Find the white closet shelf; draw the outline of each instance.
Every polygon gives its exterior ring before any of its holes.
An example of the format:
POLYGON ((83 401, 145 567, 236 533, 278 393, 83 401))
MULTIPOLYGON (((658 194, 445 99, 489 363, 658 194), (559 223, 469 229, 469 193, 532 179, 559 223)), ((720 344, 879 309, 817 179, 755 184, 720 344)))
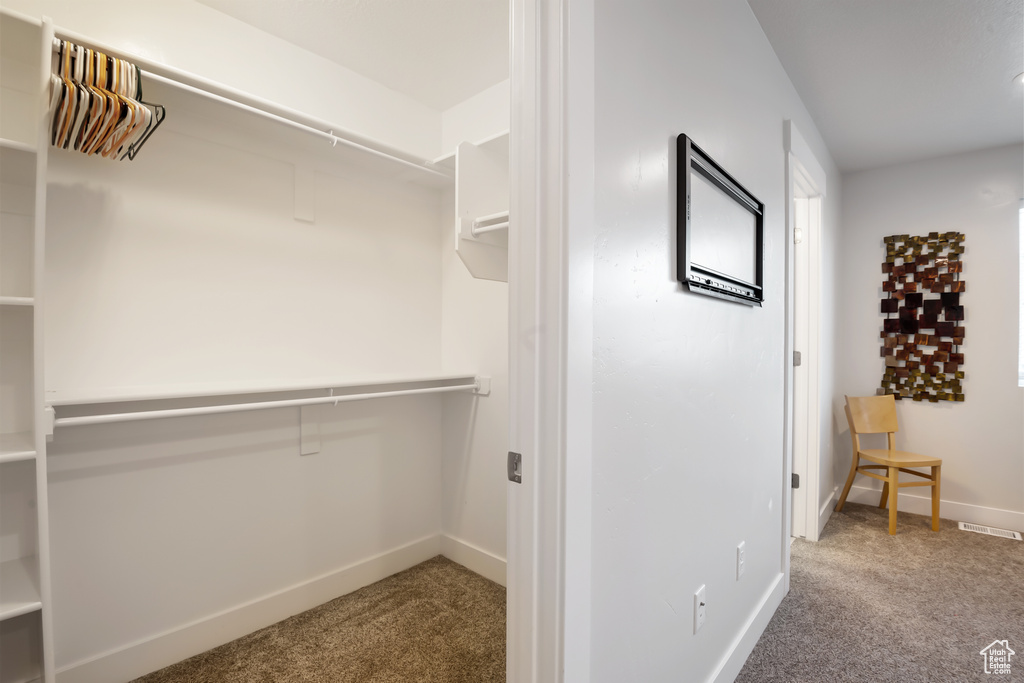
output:
POLYGON ((36 457, 36 452, 31 432, 19 432, 17 433, 0 433, 0 463, 13 462, 32 459, 36 457))
POLYGON ((466 373, 423 376, 395 376, 269 385, 242 384, 196 385, 185 387, 140 387, 115 389, 98 392, 47 391, 47 405, 54 413, 53 426, 58 427, 237 412, 276 408, 334 404, 358 400, 414 395, 461 392, 489 395, 491 379, 466 373), (117 405, 107 411, 103 412, 103 405, 117 405), (244 401, 239 397, 252 397, 244 401))
MULTIPOLYGON (((510 131, 505 130, 474 143, 478 147, 490 154, 503 154, 507 157, 509 153, 508 150, 509 145, 510 131)), ((454 172, 456 168, 456 151, 453 151, 440 157, 434 159, 433 163, 437 166, 448 169, 454 172)))
POLYGON ((499 136, 479 144, 464 142, 459 144, 456 152, 455 223, 455 248, 460 258, 474 278, 508 282, 509 174, 508 136, 499 136))
POLYGON ((0 593, 0 620, 5 620, 42 609, 38 585, 38 565, 36 557, 31 556, 0 563, 0 585, 2 589, 0 593))
POLYGON ((35 154, 37 150, 33 145, 16 140, 4 138, 0 138, 0 150, 9 150, 29 154, 35 154))
POLYGON ((0 296, 0 306, 19 306, 30 307, 34 305, 34 298, 30 297, 10 296, 0 296))

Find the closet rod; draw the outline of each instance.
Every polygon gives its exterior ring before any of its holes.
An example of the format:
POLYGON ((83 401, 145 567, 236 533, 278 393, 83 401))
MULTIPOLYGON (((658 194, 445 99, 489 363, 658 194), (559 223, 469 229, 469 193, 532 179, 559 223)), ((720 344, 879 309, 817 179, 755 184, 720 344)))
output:
POLYGON ((495 224, 477 227, 478 226, 471 227, 471 233, 474 237, 478 235, 501 230, 509 229, 509 221, 504 221, 504 222, 495 224))
POLYGON ((503 211, 497 213, 481 216, 473 220, 471 228, 471 233, 474 237, 478 235, 505 229, 509 229, 509 220, 510 216, 509 211, 503 211))
POLYGON ((500 220, 504 220, 507 222, 509 218, 509 211, 504 211, 478 217, 473 222, 474 227, 479 227, 491 222, 500 220))
MULTIPOLYGON (((450 180, 452 176, 429 161, 408 158, 400 151, 383 143, 350 133, 348 138, 333 131, 343 129, 295 110, 251 94, 181 70, 144 59, 134 55, 127 59, 138 66, 143 77, 252 113, 326 139, 334 146, 338 143, 414 169, 450 180), (358 142, 354 137, 359 137, 364 141, 358 142)), ((59 41, 64 40, 114 56, 121 56, 119 51, 68 30, 56 28, 53 48, 55 52, 59 49, 59 41)))
POLYGON ((470 384, 356 394, 305 398, 223 405, 105 414, 74 417, 54 418, 53 427, 112 423, 174 417, 240 412, 274 408, 336 403, 379 398, 477 390, 480 386, 479 381, 470 384))

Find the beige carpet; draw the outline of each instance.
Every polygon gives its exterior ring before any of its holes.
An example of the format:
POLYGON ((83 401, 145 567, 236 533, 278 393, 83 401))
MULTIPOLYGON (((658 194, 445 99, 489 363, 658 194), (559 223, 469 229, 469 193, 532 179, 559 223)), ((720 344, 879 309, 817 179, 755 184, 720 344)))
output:
POLYGON ((940 532, 931 532, 929 517, 899 513, 897 536, 887 534, 887 510, 849 503, 841 513, 833 513, 818 544, 798 540, 792 545, 791 588, 737 679, 737 683, 915 683, 963 683, 973 681, 1024 681, 1024 542, 959 531, 955 522, 942 520, 940 532), (1011 658, 1011 675, 986 675, 981 650, 997 639, 1006 640, 1017 655, 1011 658))
POLYGON ((506 589, 440 556, 403 572, 197 656, 138 679, 135 683, 463 683, 505 682, 506 589))

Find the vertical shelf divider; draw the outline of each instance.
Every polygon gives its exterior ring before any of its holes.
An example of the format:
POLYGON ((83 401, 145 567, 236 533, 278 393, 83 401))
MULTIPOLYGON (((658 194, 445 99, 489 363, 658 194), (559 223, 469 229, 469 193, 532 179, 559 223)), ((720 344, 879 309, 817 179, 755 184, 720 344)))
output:
POLYGON ((39 49, 39 96, 36 137, 36 203, 34 219, 34 247, 32 349, 33 380, 32 384, 33 436, 36 448, 36 507, 39 549, 39 593, 42 603, 43 683, 52 683, 56 680, 55 659, 53 652, 53 603, 50 582, 50 548, 49 493, 46 469, 46 436, 45 393, 43 380, 44 364, 44 309, 43 304, 46 238, 46 168, 49 145, 47 114, 50 77, 50 63, 53 41, 53 24, 48 16, 43 16, 39 49))
POLYGON ((47 462, 47 417, 45 413, 44 366, 44 300, 46 193, 47 166, 49 145, 48 124, 48 92, 54 33, 53 24, 49 17, 42 18, 39 52, 39 88, 34 228, 34 269, 33 278, 34 292, 33 341, 33 427, 36 452, 36 471, 38 530, 38 574, 41 603, 43 683, 55 683, 55 673, 53 611, 51 586, 49 516, 47 462))

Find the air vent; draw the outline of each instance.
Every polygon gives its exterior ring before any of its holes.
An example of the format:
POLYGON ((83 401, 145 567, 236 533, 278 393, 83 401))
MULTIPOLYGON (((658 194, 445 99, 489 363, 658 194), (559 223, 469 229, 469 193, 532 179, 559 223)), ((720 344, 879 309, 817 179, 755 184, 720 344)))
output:
POLYGON ((1017 532, 991 527, 963 522, 959 522, 959 529, 989 535, 1021 541, 1022 539, 1021 534, 1017 532))

